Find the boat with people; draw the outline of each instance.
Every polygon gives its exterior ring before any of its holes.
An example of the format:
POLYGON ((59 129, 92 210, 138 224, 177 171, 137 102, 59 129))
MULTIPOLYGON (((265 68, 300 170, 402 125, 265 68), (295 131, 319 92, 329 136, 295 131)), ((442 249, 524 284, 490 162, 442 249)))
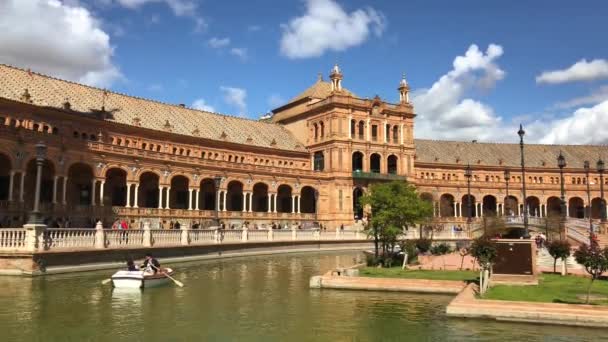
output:
POLYGON ((166 284, 172 282, 171 276, 173 275, 174 271, 170 268, 162 268, 158 273, 151 273, 144 271, 136 271, 120 270, 113 274, 111 278, 113 287, 118 288, 148 288, 161 286, 166 284))

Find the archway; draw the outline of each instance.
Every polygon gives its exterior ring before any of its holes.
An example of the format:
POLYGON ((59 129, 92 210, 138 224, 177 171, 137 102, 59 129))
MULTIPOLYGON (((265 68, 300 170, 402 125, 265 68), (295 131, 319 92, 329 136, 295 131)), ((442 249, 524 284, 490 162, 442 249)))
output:
POLYGON ((561 216, 561 202, 560 198, 556 197, 549 197, 547 200, 547 216, 550 217, 557 217, 561 216))
POLYGON ((277 187, 277 212, 284 213, 292 213, 292 190, 290 186, 284 184, 277 187))
POLYGON ((584 201, 579 197, 573 197, 569 199, 568 205, 568 209, 569 217, 574 218, 584 218, 585 216, 585 210, 584 201))
POLYGON ((453 195, 449 194, 444 194, 440 196, 440 216, 443 217, 454 217, 455 215, 454 210, 454 206, 455 200, 453 195))
POLYGON ((188 209, 190 205, 189 200, 189 182, 188 178, 182 175, 177 175, 171 178, 171 182, 169 198, 169 207, 172 209, 188 209))
POLYGON ((600 219, 601 217, 601 208, 602 202, 601 198, 593 198, 591 202, 591 217, 594 219, 600 219))
POLYGON ((468 217, 469 213, 470 213, 470 217, 477 217, 477 214, 475 209, 476 207, 476 200, 474 196, 472 194, 470 197, 470 212, 469 210, 469 205, 468 196, 470 195, 464 195, 461 200, 462 206, 462 216, 464 217, 468 217))
POLYGON ((69 204, 74 205, 90 205, 92 196, 92 183, 94 175, 92 169, 89 165, 82 163, 78 163, 71 165, 68 171, 68 189, 67 193, 68 197, 67 199, 69 204))
POLYGON ((519 210, 518 199, 513 196, 509 196, 505 198, 504 203, 504 211, 506 216, 511 216, 515 215, 515 216, 519 215, 519 210))
POLYGON ((528 212, 530 216, 540 217, 541 216, 540 209, 540 202, 539 198, 534 196, 530 196, 527 200, 528 212))
POLYGON ((372 153, 370 157, 370 172, 375 173, 380 173, 381 167, 381 157, 379 154, 375 153, 372 153))
MULTIPOLYGON (((43 162, 42 171, 40 193, 40 203, 52 203, 53 197, 53 191, 55 171, 53 163, 48 159, 43 162)), ((26 202, 30 208, 33 207, 35 193, 37 170, 37 163, 34 158, 27 163, 24 193, 26 202)))
POLYGON ((394 155, 390 155, 387 159, 387 172, 390 174, 397 174, 398 166, 398 158, 394 155))
POLYGON ((253 195, 251 205, 252 203, 252 211, 257 212, 268 212, 268 185, 264 183, 256 183, 253 188, 253 195))
POLYGON ((103 200, 105 205, 118 206, 126 206, 126 200, 127 186, 126 181, 127 177, 127 173, 125 170, 118 168, 112 168, 106 171, 106 177, 104 189, 104 196, 103 200))
POLYGON ((357 151, 352 154, 352 171, 354 172, 358 172, 363 171, 363 162, 364 156, 362 152, 357 151))
POLYGON ((140 175, 139 183, 138 196, 138 206, 146 208, 157 208, 159 205, 159 176, 152 172, 145 172, 140 175))
POLYGON ((363 196, 364 192, 363 191, 360 187, 356 187, 353 191, 353 211, 355 219, 362 219, 363 217, 363 206, 359 204, 359 199, 363 196))
POLYGON ((238 181, 232 181, 227 185, 226 210, 229 211, 243 211, 243 184, 238 181))
POLYGON ((199 199, 199 210, 215 210, 216 202, 216 190, 214 180, 209 178, 201 180, 200 184, 199 199))
POLYGON ((8 200, 9 198, 10 173, 12 169, 10 158, 4 154, 0 153, 0 200, 8 200))
POLYGON ((496 216, 497 214, 497 201, 495 196, 489 195, 487 195, 483 197, 482 201, 483 215, 486 216, 496 216))
POLYGON ((316 190, 313 188, 309 186, 304 186, 301 191, 301 212, 304 213, 315 213, 316 211, 316 203, 315 194, 316 190))

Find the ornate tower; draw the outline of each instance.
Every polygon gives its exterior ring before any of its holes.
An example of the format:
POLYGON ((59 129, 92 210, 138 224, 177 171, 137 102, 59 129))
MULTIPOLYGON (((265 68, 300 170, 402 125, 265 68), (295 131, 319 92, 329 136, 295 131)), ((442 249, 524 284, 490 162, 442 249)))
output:
POLYGON ((403 104, 408 104, 409 102, 409 87, 406 80, 405 75, 404 73, 400 82, 399 89, 398 87, 400 98, 400 103, 403 104))
POLYGON ((331 73, 330 74, 331 86, 332 92, 337 91, 342 91, 342 86, 341 81, 342 83, 343 76, 340 69, 338 65, 336 63, 332 69, 331 73))

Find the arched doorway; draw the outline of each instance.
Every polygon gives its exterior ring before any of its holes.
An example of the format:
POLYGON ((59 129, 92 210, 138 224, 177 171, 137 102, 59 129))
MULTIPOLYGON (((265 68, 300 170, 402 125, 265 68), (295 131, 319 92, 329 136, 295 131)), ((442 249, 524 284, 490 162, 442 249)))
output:
POLYGON ((243 184, 238 181, 232 181, 228 184, 227 189, 226 206, 226 210, 231 211, 243 211, 243 184))
POLYGON ((518 199, 513 196, 509 196, 505 198, 504 207, 504 211, 506 216, 515 216, 519 215, 519 210, 518 199))
POLYGON ((381 167, 381 157, 379 154, 375 153, 372 153, 370 157, 370 172, 375 173, 380 173, 381 167))
POLYGON ((9 200, 10 173, 12 169, 12 165, 11 164, 10 159, 7 155, 0 153, 0 200, 9 200))
POLYGON ((440 196, 440 216, 443 217, 454 217, 455 215, 454 210, 454 206, 455 200, 453 195, 449 194, 444 194, 440 196))
POLYGON ((359 202, 360 198, 362 197, 364 193, 362 189, 359 187, 355 187, 353 191, 353 209, 354 217, 356 220, 364 218, 363 217, 363 207, 359 202))
POLYGON ((541 216, 540 209, 540 202, 539 198, 534 196, 530 196, 527 200, 528 212, 530 216, 540 217, 541 216))
POLYGON ((152 172, 145 172, 140 175, 138 193, 138 206, 146 208, 157 208, 159 205, 159 176, 152 172))
POLYGON ((118 206, 126 206, 126 200, 127 186, 126 181, 127 177, 127 173, 125 170, 118 168, 112 168, 108 170, 107 169, 106 173, 104 189, 104 196, 103 200, 105 205, 118 206))
POLYGON ((316 190, 313 188, 309 186, 304 186, 301 191, 301 212, 304 213, 315 213, 316 211, 316 203, 315 194, 316 190))
POLYGON ((390 155, 387 159, 387 172, 390 174, 397 174, 398 166, 398 158, 394 155, 390 155))
POLYGON ((277 187, 277 212, 284 213, 292 213, 292 190, 290 186, 284 184, 277 187))
POLYGON ((362 152, 357 151, 352 154, 352 171, 354 172, 358 172, 363 171, 363 162, 364 156, 362 152))
POLYGON ((92 195, 92 183, 94 175, 92 169, 89 165, 82 163, 77 163, 72 165, 71 165, 68 171, 68 183, 67 200, 70 205, 81 205, 85 206, 91 205, 92 195))
POLYGON ((549 197, 547 200, 547 216, 550 217, 557 217, 561 216, 561 202, 560 198, 556 197, 549 197))
POLYGON ((489 195, 487 195, 483 197, 482 201, 483 215, 486 216, 496 216, 497 214, 497 201, 495 196, 489 195))
MULTIPOLYGON (((53 190, 54 184, 55 168, 52 162, 48 160, 43 161, 42 171, 40 193, 40 204, 48 203, 52 203, 53 199, 53 190)), ((25 200, 29 208, 33 207, 35 192, 37 172, 37 163, 34 158, 27 163, 24 194, 25 194, 25 200)))
POLYGON ((169 207, 172 209, 188 209, 190 205, 189 200, 189 182, 188 178, 182 175, 177 175, 171 178, 171 182, 169 198, 169 207))
POLYGON ((201 180, 200 184, 199 201, 199 210, 215 210, 216 202, 216 190, 214 180, 209 178, 201 180))
POLYGON ((568 209, 569 217, 574 218, 584 218, 585 216, 585 210, 584 201, 579 197, 573 197, 569 199, 568 205, 568 209))
POLYGON ((264 183, 256 183, 253 187, 253 195, 251 205, 252 203, 252 211, 257 212, 268 212, 268 185, 264 183))
POLYGON ((601 198, 593 198, 591 202, 591 217, 594 219, 600 219, 601 217, 601 208, 602 202, 601 198))
POLYGON ((465 217, 469 217, 469 213, 470 213, 470 217, 477 217, 477 214, 475 209, 476 207, 476 200, 474 196, 472 194, 470 197, 470 210, 469 207, 468 195, 464 195, 461 200, 462 206, 462 216, 465 217))

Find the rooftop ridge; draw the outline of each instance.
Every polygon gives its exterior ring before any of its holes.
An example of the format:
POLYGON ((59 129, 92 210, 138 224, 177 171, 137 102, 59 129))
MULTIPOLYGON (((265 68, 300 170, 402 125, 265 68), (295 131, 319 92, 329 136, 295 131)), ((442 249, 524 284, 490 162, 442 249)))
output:
MULTIPOLYGON (((519 142, 512 142, 514 143, 506 142, 494 142, 476 141, 478 142, 455 140, 432 139, 420 138, 415 138, 414 141, 420 141, 437 142, 467 144, 479 144, 510 145, 519 145, 519 142)), ((572 146, 601 147, 608 147, 608 144, 553 144, 531 143, 525 143, 525 145, 544 146, 556 146, 554 147, 565 146, 565 147, 572 146)))

